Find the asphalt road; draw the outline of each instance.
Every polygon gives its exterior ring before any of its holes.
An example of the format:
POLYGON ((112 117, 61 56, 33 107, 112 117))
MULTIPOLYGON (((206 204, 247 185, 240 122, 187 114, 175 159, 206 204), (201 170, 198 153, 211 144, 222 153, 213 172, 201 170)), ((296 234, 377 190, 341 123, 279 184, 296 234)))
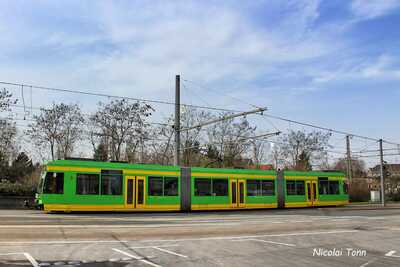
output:
POLYGON ((400 266, 400 209, 370 210, 327 208, 317 209, 265 210, 255 211, 178 213, 157 213, 49 214, 39 211, 0 210, 0 266, 177 266, 374 266, 400 266))

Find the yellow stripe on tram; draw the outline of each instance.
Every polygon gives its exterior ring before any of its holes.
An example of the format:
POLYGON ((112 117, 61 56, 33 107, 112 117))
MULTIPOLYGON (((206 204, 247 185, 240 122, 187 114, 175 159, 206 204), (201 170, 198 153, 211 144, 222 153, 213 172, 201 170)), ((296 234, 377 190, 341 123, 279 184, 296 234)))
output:
POLYGON ((91 205, 69 204, 45 204, 43 208, 47 211, 132 211, 159 210, 172 211, 176 211, 180 210, 180 205, 147 205, 141 208, 136 208, 128 207, 124 205, 91 205))
POLYGON ((275 179, 275 176, 273 175, 266 175, 248 174, 241 174, 223 173, 207 173, 193 172, 191 176, 194 177, 212 177, 237 178, 262 178, 275 179))

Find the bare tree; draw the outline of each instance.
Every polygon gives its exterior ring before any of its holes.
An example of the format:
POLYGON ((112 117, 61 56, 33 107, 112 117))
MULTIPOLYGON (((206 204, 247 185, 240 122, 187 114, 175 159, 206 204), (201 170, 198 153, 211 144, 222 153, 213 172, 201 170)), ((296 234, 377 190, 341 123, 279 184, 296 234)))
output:
POLYGON ((150 105, 138 102, 132 103, 125 99, 115 100, 108 103, 99 102, 97 112, 91 116, 91 120, 99 130, 99 134, 103 137, 107 137, 108 144, 110 155, 112 160, 120 161, 122 159, 124 148, 127 153, 136 153, 136 142, 140 141, 141 142, 146 139, 147 133, 144 129, 149 126, 146 122, 146 118, 150 116, 154 110, 150 105))
POLYGON ((281 149, 277 144, 273 143, 271 147, 271 152, 270 156, 273 163, 274 167, 276 170, 285 168, 284 167, 284 163, 283 160, 284 158, 283 153, 281 149))
POLYGON ((59 158, 66 158, 71 156, 74 149, 74 145, 81 139, 83 132, 83 125, 85 121, 83 117, 82 113, 78 105, 61 105, 61 110, 64 109, 64 114, 62 118, 60 133, 60 137, 57 141, 58 147, 58 154, 59 158))
MULTIPOLYGON (((207 131, 208 145, 207 155, 211 161, 209 164, 214 163, 218 166, 229 167, 244 167, 239 165, 247 164, 250 162, 244 162, 245 158, 245 153, 251 145, 249 137, 253 135, 257 127, 252 127, 246 118, 242 118, 240 121, 235 123, 233 119, 223 121, 210 126, 207 131)), ((226 116, 228 114, 222 114, 222 116, 226 116)))
POLYGON ((17 130, 14 122, 10 122, 6 120, 0 120, 0 159, 5 162, 8 162, 11 156, 14 151, 15 145, 15 139, 17 134, 17 130))
POLYGON ((264 141, 264 140, 253 139, 249 139, 252 149, 252 156, 253 164, 257 166, 261 165, 264 160, 266 156, 267 145, 264 141))
POLYGON ((292 131, 282 136, 279 140, 280 144, 280 148, 282 152, 282 156, 287 159, 287 167, 298 170, 311 170, 311 162, 322 160, 327 154, 326 150, 329 146, 328 141, 329 143, 330 133, 326 133, 317 131, 307 133, 303 131, 292 131))
MULTIPOLYGON (((182 163, 186 166, 196 166, 200 164, 201 156, 201 149, 203 141, 202 131, 201 127, 198 128, 181 132, 181 139, 182 163)), ((202 110, 197 109, 192 107, 184 107, 181 113, 181 125, 182 129, 194 126, 213 119, 213 117, 210 112, 202 110)))
MULTIPOLYGON (((360 178, 364 178, 367 176, 366 169, 366 165, 364 161, 359 159, 351 159, 351 164, 352 176, 355 177, 360 178)), ((345 173, 347 173, 347 159, 345 158, 341 158, 336 161, 333 166, 334 169, 339 170, 345 173)))
POLYGON ((37 148, 48 147, 50 150, 51 157, 54 161, 56 155, 61 158, 66 158, 72 154, 75 143, 81 138, 84 119, 80 109, 78 105, 74 104, 67 105, 62 103, 58 104, 53 104, 52 109, 41 109, 41 114, 33 116, 34 120, 34 123, 30 124, 26 134, 33 139, 37 148))
POLYGON ((9 109, 10 105, 18 103, 16 99, 12 99, 12 95, 6 88, 2 88, 4 89, 0 90, 0 112, 6 111, 9 109))
POLYGON ((156 126, 151 129, 150 136, 152 136, 148 143, 147 148, 149 151, 149 161, 152 163, 163 164, 161 165, 168 164, 172 164, 174 149, 173 141, 174 135, 174 131, 172 126, 173 124, 173 118, 171 117, 165 121, 165 124, 156 126))
MULTIPOLYGON (((10 156, 14 148, 15 140, 17 132, 15 124, 6 119, 0 119, 0 157, 4 162, 8 162, 10 156)), ((12 95, 9 91, 4 88, 0 91, 0 112, 10 111, 9 110, 10 105, 17 103, 17 100, 13 100, 12 95)))

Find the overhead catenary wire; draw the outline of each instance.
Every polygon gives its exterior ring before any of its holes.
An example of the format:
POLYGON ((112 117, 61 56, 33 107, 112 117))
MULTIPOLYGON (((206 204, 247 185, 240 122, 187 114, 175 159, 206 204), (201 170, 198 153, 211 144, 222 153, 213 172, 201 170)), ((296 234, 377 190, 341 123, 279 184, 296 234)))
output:
MULTIPOLYGON (((171 124, 159 122, 147 122, 145 123, 156 125, 167 126, 172 126, 170 127, 174 126, 171 124)), ((44 110, 48 111, 50 110, 49 108, 41 107, 31 107, 31 109, 36 110, 44 110)), ((15 104, 10 104, 10 106, 19 108, 23 108, 23 106, 15 104)), ((84 116, 89 117, 93 114, 83 113, 81 114, 84 116)), ((25 119, 31 121, 36 121, 33 119, 25 119)), ((3 118, 6 119, 14 119, 10 117, 11 118, 3 118)), ((17 117, 16 120, 18 120, 17 117)))
POLYGON ((193 81, 185 79, 182 79, 183 81, 191 83, 196 86, 200 88, 206 89, 207 90, 212 91, 217 94, 222 95, 224 95, 230 97, 230 98, 235 100, 246 104, 253 107, 254 108, 261 108, 261 107, 248 102, 243 100, 243 99, 238 98, 233 96, 229 94, 220 93, 218 90, 215 90, 209 87, 207 87, 203 85, 197 83, 193 81))
MULTIPOLYGON (((352 153, 367 153, 378 152, 381 150, 376 149, 378 150, 367 150, 355 152, 352 153)), ((383 151, 399 151, 400 153, 400 149, 398 148, 386 148, 388 149, 383 149, 383 151)))
MULTIPOLYGON (((144 102, 164 104, 171 105, 175 105, 175 103, 167 101, 136 98, 130 97, 126 97, 101 93, 88 92, 77 90, 65 89, 50 87, 21 83, 17 83, 2 81, 0 81, 0 84, 6 85, 17 86, 29 86, 35 89, 49 90, 52 91, 64 92, 87 95, 114 98, 131 100, 144 102)), ((288 122, 309 127, 318 129, 334 133, 348 135, 359 138, 374 141, 379 141, 379 139, 361 135, 348 132, 331 128, 320 126, 313 124, 290 119, 280 116, 269 114, 264 113, 260 116, 265 116, 271 118, 288 122)), ((220 111, 229 112, 244 112, 240 110, 237 110, 204 106, 185 104, 180 104, 183 106, 220 111)), ((389 144, 399 146, 400 144, 392 142, 387 140, 383 140, 383 142, 389 144)), ((252 107, 256 105, 251 104, 252 107)))
MULTIPOLYGON (((316 125, 314 124, 302 122, 290 119, 284 118, 284 117, 263 113, 265 114, 261 114, 261 116, 264 116, 289 122, 301 125, 318 129, 327 131, 333 133, 341 134, 345 135, 349 135, 353 137, 357 137, 363 139, 374 141, 379 141, 379 139, 374 138, 365 136, 343 131, 316 125)), ((398 143, 390 142, 392 141, 383 140, 384 143, 395 145, 399 145, 398 143)))
MULTIPOLYGON (((318 129, 327 131, 333 133, 341 134, 368 140, 375 141, 379 141, 379 139, 361 135, 357 134, 350 133, 345 131, 337 130, 331 128, 320 126, 313 124, 290 119, 268 113, 262 113, 261 116, 263 116, 288 122, 289 124, 292 123, 300 125, 318 129)), ((258 106, 238 98, 233 97, 228 94, 225 94, 225 95, 234 99, 242 103, 249 105, 253 107, 258 107, 258 106)), ((213 91, 215 91, 207 87, 200 85, 199 84, 189 80, 183 80, 186 81, 196 85, 199 87, 206 88, 213 91)), ((385 140, 383 140, 384 143, 400 146, 400 144, 385 140)))
MULTIPOLYGON (((366 158, 375 157, 379 157, 382 155, 357 155, 353 157, 360 158, 366 158)), ((400 156, 400 153, 391 153, 387 154, 383 154, 384 158, 386 156, 400 156)))
MULTIPOLYGON (((0 84, 14 86, 28 86, 34 89, 39 89, 44 90, 61 92, 68 93, 81 94, 93 96, 97 96, 111 98, 131 100, 135 101, 144 102, 155 103, 169 105, 174 105, 176 103, 162 100, 154 100, 142 98, 138 98, 130 97, 100 93, 90 92, 78 90, 66 89, 51 87, 35 85, 22 83, 16 83, 12 82, 0 81, 0 84)), ((231 112, 240 112, 242 111, 214 107, 197 105, 185 104, 181 104, 181 106, 194 107, 192 108, 206 109, 218 111, 231 112)))

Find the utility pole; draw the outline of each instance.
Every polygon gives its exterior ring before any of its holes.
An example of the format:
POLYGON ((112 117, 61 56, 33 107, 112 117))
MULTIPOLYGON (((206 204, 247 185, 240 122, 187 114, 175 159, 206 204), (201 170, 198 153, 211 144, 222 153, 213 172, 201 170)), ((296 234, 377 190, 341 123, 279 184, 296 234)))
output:
POLYGON ((384 162, 383 157, 383 140, 381 139, 379 139, 379 143, 380 157, 380 175, 381 193, 381 202, 382 206, 385 206, 385 191, 384 174, 384 170, 383 166, 384 162))
POLYGON ((352 181, 352 165, 351 158, 350 141, 350 135, 346 135, 346 139, 347 157, 347 174, 350 184, 352 181))
POLYGON ((181 133, 180 124, 180 75, 176 75, 175 84, 175 121, 174 126, 175 142, 174 161, 174 165, 179 167, 180 163, 180 131, 181 133))
POLYGON ((140 141, 140 162, 143 163, 144 163, 144 140, 142 135, 141 134, 140 141))

